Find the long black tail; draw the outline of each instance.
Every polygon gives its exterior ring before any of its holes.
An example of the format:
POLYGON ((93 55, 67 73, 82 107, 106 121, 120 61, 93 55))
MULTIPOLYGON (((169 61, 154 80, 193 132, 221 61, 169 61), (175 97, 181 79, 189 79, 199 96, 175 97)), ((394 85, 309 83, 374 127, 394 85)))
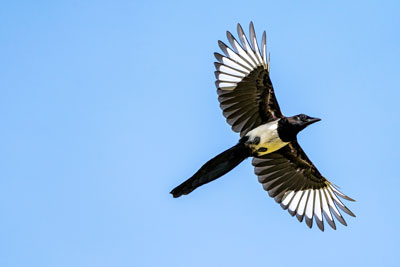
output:
POLYGON ((250 156, 250 150, 245 146, 243 141, 241 139, 238 144, 216 156, 203 165, 193 176, 175 188, 170 192, 173 196, 175 198, 188 194, 197 188, 218 178, 222 176, 231 170, 239 164, 245 159, 250 156))

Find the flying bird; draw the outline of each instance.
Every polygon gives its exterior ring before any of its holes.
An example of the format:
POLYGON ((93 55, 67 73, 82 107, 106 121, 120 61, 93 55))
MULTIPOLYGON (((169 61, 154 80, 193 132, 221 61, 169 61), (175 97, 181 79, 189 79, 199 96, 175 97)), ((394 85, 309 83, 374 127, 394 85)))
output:
POLYGON ((351 201, 355 201, 345 195, 322 175, 307 156, 297 141, 297 134, 308 126, 321 120, 304 114, 287 117, 283 115, 277 101, 269 74, 270 66, 270 58, 266 51, 266 31, 263 32, 261 46, 258 45, 252 21, 249 28, 249 42, 240 24, 237 25, 239 41, 227 30, 227 38, 231 47, 219 40, 218 43, 224 55, 216 53, 215 72, 218 98, 223 114, 233 131, 240 134, 240 138, 237 144, 208 161, 190 178, 175 188, 171 192, 174 198, 189 194, 195 189, 224 175, 235 167, 248 157, 253 157, 252 163, 259 181, 270 196, 292 215, 302 222, 304 218, 307 225, 311 228, 314 219, 320 230, 324 231, 324 218, 332 228, 337 229, 333 215, 342 225, 347 225, 338 208, 351 216, 356 217, 342 202, 340 198, 351 201))

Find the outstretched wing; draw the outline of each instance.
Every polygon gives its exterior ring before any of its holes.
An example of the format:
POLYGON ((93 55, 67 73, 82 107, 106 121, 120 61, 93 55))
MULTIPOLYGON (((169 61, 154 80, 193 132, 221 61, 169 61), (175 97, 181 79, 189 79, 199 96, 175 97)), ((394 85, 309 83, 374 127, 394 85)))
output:
POLYGON ((233 131, 240 132, 241 137, 251 130, 262 124, 283 117, 277 102, 269 75, 269 60, 267 63, 266 48, 266 34, 264 30, 261 45, 261 54, 258 46, 253 24, 251 21, 250 26, 250 36, 251 46, 239 23, 237 27, 239 37, 242 45, 237 41, 228 30, 227 36, 232 48, 230 48, 220 40, 219 45, 225 56, 215 53, 215 57, 219 62, 215 63, 216 70, 215 75, 217 80, 216 84, 219 102, 227 121, 232 127, 233 131))
POLYGON ((355 217, 353 213, 340 201, 339 197, 352 201, 354 200, 341 193, 336 187, 323 177, 306 155, 298 143, 295 141, 275 152, 259 157, 255 157, 252 163, 255 167, 255 173, 258 177, 259 182, 262 183, 264 189, 285 209, 287 209, 292 216, 296 216, 301 223, 305 215, 307 225, 311 228, 313 217, 319 227, 323 232, 324 228, 322 213, 332 228, 337 229, 332 214, 344 225, 347 225, 337 207, 338 207, 348 214, 355 217))

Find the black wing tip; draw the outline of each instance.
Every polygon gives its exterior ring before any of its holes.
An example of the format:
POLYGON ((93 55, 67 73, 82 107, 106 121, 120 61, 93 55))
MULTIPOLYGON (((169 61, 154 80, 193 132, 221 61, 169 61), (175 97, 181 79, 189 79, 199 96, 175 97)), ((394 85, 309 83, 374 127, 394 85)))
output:
POLYGON ((240 23, 238 23, 237 26, 237 30, 239 34, 239 38, 242 32, 244 35, 244 33, 243 29, 240 23))
POLYGON ((254 25, 252 21, 250 21, 249 28, 249 30, 250 34, 254 34, 255 36, 255 29, 254 25))
POLYGON ((227 48, 226 44, 222 41, 220 40, 218 40, 218 45, 223 52, 225 53, 225 52, 227 48))
POLYGON ((333 217, 331 220, 328 214, 324 211, 323 212, 324 216, 326 220, 325 220, 329 225, 332 229, 336 230, 336 225, 334 219, 333 221, 333 217))
POLYGON ((291 211, 293 210, 288 209, 288 212, 292 217, 296 215, 296 211, 291 211))
POLYGON ((352 202, 356 202, 356 200, 347 196, 345 196, 347 197, 343 199, 345 199, 352 202))
POLYGON ((343 217, 339 214, 334 213, 334 215, 337 219, 342 225, 347 226, 347 223, 343 217))
POLYGON ((289 206, 290 205, 284 205, 281 203, 279 203, 281 207, 283 210, 287 210, 289 206))
POLYGON ((305 215, 305 219, 307 226, 311 229, 312 228, 313 220, 313 218, 311 218, 311 219, 306 216, 305 215))
POLYGON ((321 221, 317 219, 316 218, 316 222, 319 229, 323 232, 324 232, 324 225, 323 221, 321 221))
POLYGON ((224 56, 217 52, 214 52, 214 56, 217 60, 221 62, 221 61, 224 56))
POLYGON ((356 217, 356 215, 351 211, 347 208, 345 209, 341 209, 343 210, 349 215, 353 217, 356 217))
POLYGON ((300 223, 303 221, 304 215, 302 215, 296 214, 296 217, 300 223))

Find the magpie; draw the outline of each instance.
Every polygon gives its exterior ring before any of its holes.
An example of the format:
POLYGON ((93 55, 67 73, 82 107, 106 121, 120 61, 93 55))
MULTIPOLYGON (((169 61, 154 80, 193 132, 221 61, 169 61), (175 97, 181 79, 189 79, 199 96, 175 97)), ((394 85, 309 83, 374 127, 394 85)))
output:
POLYGON ((324 231, 324 218, 332 228, 337 229, 333 215, 342 225, 347 225, 338 208, 351 216, 356 217, 342 202, 339 197, 353 202, 354 200, 340 192, 337 186, 328 181, 318 170, 305 153, 297 141, 297 134, 308 126, 321 120, 304 114, 287 117, 283 115, 278 104, 270 78, 270 55, 267 61, 266 44, 266 31, 263 32, 260 48, 257 42, 253 23, 250 21, 249 34, 250 43, 240 24, 236 25, 240 42, 227 30, 227 38, 231 47, 219 40, 218 43, 224 55, 218 53, 214 54, 218 62, 214 62, 218 98, 223 114, 234 132, 240 133, 240 138, 237 144, 208 161, 190 178, 175 188, 170 192, 174 198, 189 194, 197 188, 222 176, 234 168, 249 156, 253 158, 252 163, 259 181, 270 196, 293 216, 295 215, 301 223, 304 219, 309 228, 312 228, 313 218, 320 230, 324 231))

